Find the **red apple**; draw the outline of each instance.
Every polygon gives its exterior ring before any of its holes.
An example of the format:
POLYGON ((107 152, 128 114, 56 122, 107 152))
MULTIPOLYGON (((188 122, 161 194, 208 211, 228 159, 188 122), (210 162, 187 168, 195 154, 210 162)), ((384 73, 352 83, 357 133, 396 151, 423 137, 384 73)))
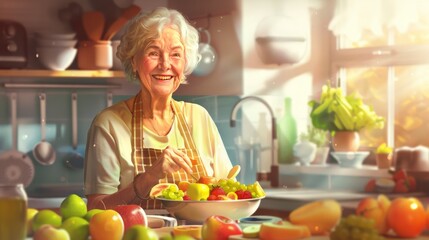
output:
POLYGON ((202 229, 202 239, 207 240, 228 240, 230 235, 238 235, 243 233, 238 223, 233 220, 229 218, 224 216, 215 215, 207 218, 203 224, 202 229))
POLYGON ((142 207, 138 205, 131 204, 129 205, 119 205, 114 208, 114 210, 120 214, 123 220, 124 224, 124 229, 125 231, 129 228, 134 225, 140 225, 147 226, 148 222, 146 213, 142 207))

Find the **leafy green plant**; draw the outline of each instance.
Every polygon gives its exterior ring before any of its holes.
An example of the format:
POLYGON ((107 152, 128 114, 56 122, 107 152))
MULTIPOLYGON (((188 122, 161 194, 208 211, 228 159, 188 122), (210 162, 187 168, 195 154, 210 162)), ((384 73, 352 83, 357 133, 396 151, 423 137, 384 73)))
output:
POLYGON ((322 93, 319 101, 313 100, 308 103, 311 108, 311 111, 310 115, 313 126, 316 128, 328 131, 335 134, 335 131, 358 131, 364 128, 375 128, 382 129, 384 126, 384 118, 377 115, 371 106, 364 104, 362 99, 355 93, 345 96, 343 93, 341 88, 333 88, 328 85, 324 85, 322 88, 322 93))
POLYGON ((387 143, 383 143, 381 144, 377 147, 376 152, 378 154, 388 154, 392 153, 393 149, 390 147, 385 144, 387 143))
POLYGON ((307 141, 315 143, 317 146, 318 147, 322 147, 327 145, 328 140, 327 135, 327 131, 325 130, 320 129, 316 128, 311 125, 309 125, 306 133, 301 133, 300 136, 300 140, 303 141, 307 141))

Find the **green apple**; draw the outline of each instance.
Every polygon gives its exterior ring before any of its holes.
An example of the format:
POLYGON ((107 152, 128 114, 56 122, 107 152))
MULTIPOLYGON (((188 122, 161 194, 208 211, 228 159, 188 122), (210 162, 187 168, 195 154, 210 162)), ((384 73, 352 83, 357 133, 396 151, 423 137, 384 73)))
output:
POLYGON ((187 194, 191 199, 192 200, 200 201, 201 200, 207 200, 210 194, 210 189, 208 185, 201 183, 190 183, 187 190, 187 194))
POLYGON ((70 240, 70 237, 67 231, 63 229, 58 229, 50 225, 46 224, 39 228, 35 231, 33 236, 33 240, 70 240))
POLYGON ((32 236, 33 232, 33 228, 32 227, 33 223, 33 219, 34 217, 38 212, 38 210, 33 208, 28 208, 27 210, 27 214, 26 218, 27 226, 26 225, 27 236, 32 236))
POLYGON ((84 217, 88 222, 90 221, 92 217, 96 214, 105 211, 101 209, 92 209, 88 211, 84 217))
POLYGON ((32 229, 33 227, 33 232, 35 232, 43 225, 47 224, 52 226, 56 228, 60 227, 62 222, 62 219, 60 215, 53 211, 48 209, 42 209, 44 210, 40 210, 38 213, 37 212, 33 218, 33 224, 32 229))
POLYGON ((65 198, 62 202, 60 206, 60 210, 61 216, 65 219, 75 216, 79 217, 83 217, 86 215, 87 211, 87 206, 85 201, 79 196, 75 194, 71 194, 65 198))
POLYGON ((69 218, 68 218, 62 223, 61 228, 65 229, 67 231, 69 235, 71 240, 87 240, 89 236, 89 223, 86 219, 79 217, 71 217, 69 218))
POLYGON ((157 240, 159 239, 157 233, 152 229, 146 226, 140 225, 135 225, 128 228, 128 229, 125 233, 123 239, 124 240, 157 240))

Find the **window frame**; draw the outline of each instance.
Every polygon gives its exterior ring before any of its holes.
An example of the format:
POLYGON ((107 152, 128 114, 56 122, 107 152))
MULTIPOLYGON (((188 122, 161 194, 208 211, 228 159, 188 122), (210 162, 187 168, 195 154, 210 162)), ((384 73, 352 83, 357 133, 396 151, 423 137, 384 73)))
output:
POLYGON ((429 64, 429 44, 407 45, 394 45, 357 48, 340 48, 341 44, 341 37, 331 36, 331 85, 342 87, 344 93, 347 93, 345 74, 344 68, 375 67, 386 67, 388 72, 388 96, 387 117, 385 126, 387 129, 387 145, 394 147, 395 145, 394 137, 395 133, 394 129, 395 109, 395 100, 394 91, 395 93, 394 78, 395 74, 394 69, 397 66, 412 65, 425 65, 429 64))

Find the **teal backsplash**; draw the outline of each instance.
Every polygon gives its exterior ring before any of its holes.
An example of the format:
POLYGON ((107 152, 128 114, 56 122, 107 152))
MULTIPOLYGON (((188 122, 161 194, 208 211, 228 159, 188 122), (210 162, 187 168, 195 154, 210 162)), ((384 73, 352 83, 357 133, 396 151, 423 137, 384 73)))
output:
MULTIPOLYGON (((35 160, 32 153, 32 149, 41 139, 40 127, 39 92, 35 91, 17 91, 17 105, 18 137, 17 146, 18 150, 27 154, 33 162, 35 169, 35 176, 31 184, 27 188, 28 195, 36 197, 57 196, 64 196, 72 192, 82 194, 83 170, 69 168, 65 164, 71 153, 76 152, 72 147, 71 100, 72 90, 46 90, 47 115, 46 120, 47 125, 46 134, 46 140, 52 144, 56 151, 57 155, 55 163, 49 166, 42 165, 35 160)), ((229 118, 233 105, 239 100, 239 96, 175 96, 175 100, 181 100, 199 104, 206 108, 214 120, 222 137, 231 160, 233 164, 237 164, 234 138, 240 134, 241 128, 240 114, 235 128, 231 128, 229 124, 229 118)), ((93 118, 97 113, 107 106, 106 92, 93 90, 77 90, 78 100, 78 146, 76 150, 79 154, 84 155, 87 132, 93 118)), ((13 148, 10 118, 10 107, 9 92, 0 91, 0 153, 13 148)), ((113 96, 113 103, 126 99, 131 96, 113 96)))

